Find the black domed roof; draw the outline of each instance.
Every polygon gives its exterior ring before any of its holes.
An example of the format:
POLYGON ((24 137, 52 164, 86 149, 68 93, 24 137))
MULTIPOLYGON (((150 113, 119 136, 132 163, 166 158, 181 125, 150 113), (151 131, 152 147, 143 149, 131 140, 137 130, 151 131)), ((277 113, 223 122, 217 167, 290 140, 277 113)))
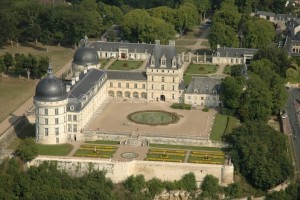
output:
POLYGON ((97 52, 94 48, 88 47, 84 45, 84 46, 81 47, 75 52, 73 60, 73 63, 79 65, 95 65, 100 63, 99 57, 97 52))
POLYGON ((67 93, 66 93, 64 84, 52 74, 52 69, 50 65, 49 66, 48 73, 47 77, 44 78, 40 81, 39 82, 36 87, 36 91, 34 99, 39 101, 43 101, 50 102, 63 100, 67 98, 67 93))

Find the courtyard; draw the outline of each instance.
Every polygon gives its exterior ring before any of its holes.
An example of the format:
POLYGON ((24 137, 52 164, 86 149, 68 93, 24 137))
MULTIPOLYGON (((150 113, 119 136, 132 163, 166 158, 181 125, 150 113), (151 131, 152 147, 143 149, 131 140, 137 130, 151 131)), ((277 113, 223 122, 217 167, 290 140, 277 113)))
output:
POLYGON ((87 130, 98 130, 102 132, 129 133, 133 133, 141 135, 170 136, 168 137, 177 136, 194 137, 209 138, 209 134, 211 129, 216 111, 212 109, 208 112, 204 112, 201 110, 196 109, 188 110, 182 110, 174 109, 170 108, 171 103, 147 102, 137 102, 133 101, 131 102, 127 101, 121 100, 110 100, 94 117, 88 125, 87 130), (159 110, 164 111, 175 114, 179 116, 179 120, 174 123, 159 125, 150 125, 134 123, 128 119, 128 115, 135 112, 145 110, 159 110))

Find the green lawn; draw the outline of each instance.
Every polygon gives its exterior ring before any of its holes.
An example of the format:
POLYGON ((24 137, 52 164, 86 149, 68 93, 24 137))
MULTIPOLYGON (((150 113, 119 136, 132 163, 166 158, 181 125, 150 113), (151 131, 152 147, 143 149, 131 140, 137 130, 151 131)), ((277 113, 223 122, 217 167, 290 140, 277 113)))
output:
POLYGON ((223 151, 226 149, 223 149, 215 147, 206 147, 194 146, 180 145, 176 145, 160 144, 150 144, 150 147, 163 148, 178 149, 191 150, 195 150, 212 151, 223 151))
POLYGON ((201 34, 201 30, 197 29, 190 31, 184 35, 183 36, 182 38, 185 39, 195 39, 199 38, 201 34))
POLYGON ((137 69, 142 65, 143 61, 133 61, 121 60, 117 60, 115 61, 114 61, 112 65, 108 68, 111 70, 132 70, 137 69))
POLYGON ((197 74, 195 75, 202 74, 208 74, 215 73, 217 70, 218 66, 216 65, 200 64, 190 64, 188 68, 185 73, 186 74, 194 74, 192 75, 197 74))
POLYGON ((206 47, 210 47, 210 45, 208 41, 203 41, 202 40, 201 45, 206 47))
POLYGON ((217 113, 216 117, 215 118, 212 130, 210 135, 210 139, 213 140, 218 141, 222 141, 222 137, 225 132, 228 120, 228 116, 217 113))
POLYGON ((225 67, 223 71, 224 74, 226 74, 230 75, 231 71, 231 67, 233 66, 228 65, 226 66, 225 67))
POLYGON ((100 59, 101 67, 100 67, 102 70, 109 61, 109 59, 100 59))
POLYGON ((196 40, 187 40, 179 39, 175 41, 175 44, 179 46, 187 46, 194 45, 196 42, 196 40))
POLYGON ((191 49, 185 47, 179 46, 175 46, 175 48, 177 52, 178 53, 182 53, 182 52, 186 53, 191 51, 191 49))
POLYGON ((47 145, 37 144, 39 151, 39 155, 44 155, 61 156, 65 156, 69 154, 73 148, 74 147, 70 144, 51 145, 47 145))
POLYGON ((119 143, 119 141, 115 141, 103 140, 97 140, 95 141, 85 141, 85 143, 92 144, 101 144, 114 145, 118 145, 119 143))

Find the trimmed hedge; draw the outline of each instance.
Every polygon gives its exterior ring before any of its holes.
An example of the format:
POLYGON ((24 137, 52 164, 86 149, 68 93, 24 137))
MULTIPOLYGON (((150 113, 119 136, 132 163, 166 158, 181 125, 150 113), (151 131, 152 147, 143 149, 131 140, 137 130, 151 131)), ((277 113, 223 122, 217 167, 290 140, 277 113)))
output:
POLYGON ((176 109, 192 110, 191 109, 192 106, 190 104, 180 103, 173 103, 171 106, 171 108, 176 109))

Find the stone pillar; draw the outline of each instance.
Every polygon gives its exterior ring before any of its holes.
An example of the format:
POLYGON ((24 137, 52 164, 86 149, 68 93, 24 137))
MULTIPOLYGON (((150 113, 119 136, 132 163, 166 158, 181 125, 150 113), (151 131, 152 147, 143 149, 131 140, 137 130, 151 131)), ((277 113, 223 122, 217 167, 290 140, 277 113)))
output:
POLYGON ((206 59, 206 52, 204 52, 204 61, 202 62, 206 63, 207 62, 206 59))
POLYGON ((185 60, 185 53, 183 51, 181 57, 182 55, 182 62, 186 61, 185 60))
POLYGON ((196 62, 198 63, 199 61, 199 57, 197 52, 196 62))
POLYGON ((189 63, 191 63, 191 60, 192 54, 193 53, 189 52, 189 63))
POLYGON ((233 181, 234 167, 231 163, 231 165, 224 165, 222 168, 221 179, 221 183, 228 185, 229 184, 233 183, 233 181))

